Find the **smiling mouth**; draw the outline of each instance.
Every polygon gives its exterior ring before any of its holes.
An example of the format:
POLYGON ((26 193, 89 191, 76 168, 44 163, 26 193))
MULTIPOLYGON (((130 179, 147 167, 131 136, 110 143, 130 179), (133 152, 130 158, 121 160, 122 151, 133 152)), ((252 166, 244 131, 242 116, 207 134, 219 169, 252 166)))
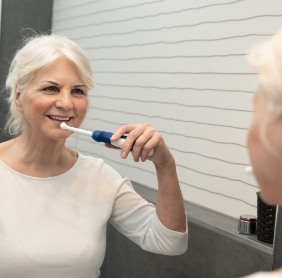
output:
POLYGON ((72 117, 68 117, 56 116, 48 115, 46 116, 52 120, 59 121, 68 122, 71 118, 72 120, 72 117))

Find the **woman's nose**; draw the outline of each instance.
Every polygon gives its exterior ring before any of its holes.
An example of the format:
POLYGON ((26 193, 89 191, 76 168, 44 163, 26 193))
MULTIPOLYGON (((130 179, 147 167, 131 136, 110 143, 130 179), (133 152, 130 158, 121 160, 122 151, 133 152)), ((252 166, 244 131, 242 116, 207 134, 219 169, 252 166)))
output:
POLYGON ((61 108, 65 110, 69 110, 73 109, 73 103, 71 94, 69 93, 68 93, 63 92, 59 94, 55 104, 57 108, 61 108))

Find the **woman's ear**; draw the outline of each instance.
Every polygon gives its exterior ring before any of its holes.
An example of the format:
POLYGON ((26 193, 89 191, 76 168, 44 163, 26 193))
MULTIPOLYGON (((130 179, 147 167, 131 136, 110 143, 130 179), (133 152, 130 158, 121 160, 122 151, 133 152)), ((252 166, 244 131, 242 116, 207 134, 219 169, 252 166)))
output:
POLYGON ((14 100, 17 108, 19 112, 22 112, 21 96, 21 92, 17 89, 16 91, 14 100))

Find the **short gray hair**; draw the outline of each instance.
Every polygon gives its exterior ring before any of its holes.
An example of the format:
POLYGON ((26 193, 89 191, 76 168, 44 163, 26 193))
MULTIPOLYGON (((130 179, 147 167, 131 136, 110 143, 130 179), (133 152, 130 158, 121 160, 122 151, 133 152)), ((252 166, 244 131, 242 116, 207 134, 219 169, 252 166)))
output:
POLYGON ((49 64, 61 57, 65 57, 71 61, 76 65, 77 69, 80 74, 83 81, 89 89, 94 87, 94 82, 90 62, 80 47, 73 41, 66 37, 53 34, 49 35, 36 35, 24 41, 24 45, 16 53, 11 63, 8 75, 6 81, 6 89, 10 94, 9 98, 10 112, 6 126, 6 129, 13 135, 17 135, 22 132, 23 124, 22 115, 17 109, 15 102, 16 91, 23 92, 28 84, 32 79, 36 71, 49 64))
POLYGON ((271 145, 267 137, 267 124, 275 120, 282 115, 282 28, 269 40, 263 43, 258 45, 252 49, 248 57, 248 62, 258 70, 259 78, 259 82, 263 93, 266 98, 267 112, 266 117, 262 118, 261 126, 259 131, 261 140, 266 148, 275 156, 281 159, 280 155, 277 151, 274 146, 271 145))
POLYGON ((267 98, 269 107, 270 117, 274 118, 282 114, 282 28, 269 40, 253 48, 248 57, 248 62, 258 70, 259 77, 259 81, 267 98))

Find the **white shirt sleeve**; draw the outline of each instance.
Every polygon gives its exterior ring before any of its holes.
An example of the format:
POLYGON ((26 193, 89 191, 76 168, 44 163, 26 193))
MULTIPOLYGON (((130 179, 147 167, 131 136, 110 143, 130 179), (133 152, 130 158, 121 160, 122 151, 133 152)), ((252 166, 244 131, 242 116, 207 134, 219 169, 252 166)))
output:
POLYGON ((178 255, 186 252, 188 244, 188 233, 186 227, 186 232, 183 233, 171 230, 165 227, 160 221, 155 210, 155 206, 144 199, 134 191, 130 182, 128 179, 124 179, 117 194, 114 205, 110 222, 116 229, 132 241, 139 245, 143 249, 151 252, 168 255, 178 255))

